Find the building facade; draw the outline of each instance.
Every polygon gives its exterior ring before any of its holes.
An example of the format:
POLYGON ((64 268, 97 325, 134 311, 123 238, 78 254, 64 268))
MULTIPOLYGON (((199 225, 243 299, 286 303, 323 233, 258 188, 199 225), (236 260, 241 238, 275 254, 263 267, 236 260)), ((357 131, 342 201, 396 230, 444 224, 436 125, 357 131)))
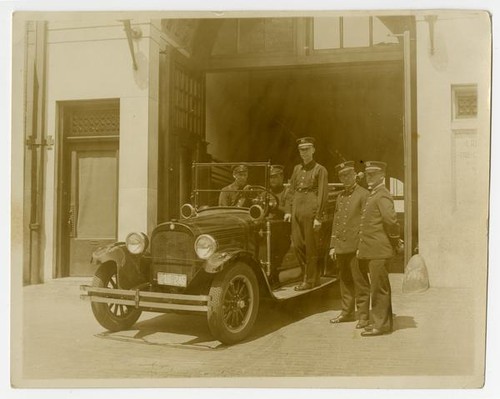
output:
POLYGON ((490 27, 488 14, 472 12, 387 16, 367 13, 334 13, 296 17, 279 16, 206 18, 196 15, 181 19, 167 13, 157 15, 106 13, 68 17, 55 14, 41 21, 18 14, 15 19, 15 59, 13 83, 18 92, 14 100, 13 167, 20 179, 13 189, 13 261, 23 265, 23 281, 26 285, 66 276, 87 276, 94 272, 88 262, 91 251, 103 243, 124 239, 131 230, 150 233, 156 224, 178 216, 179 205, 189 200, 192 161, 270 161, 283 164, 288 178, 297 159, 295 138, 312 134, 319 141, 317 158, 329 170, 331 183, 335 180, 333 165, 345 159, 386 161, 389 165, 387 182, 394 194, 407 245, 406 260, 417 250, 427 263, 432 286, 467 286, 486 283, 490 86, 490 27))

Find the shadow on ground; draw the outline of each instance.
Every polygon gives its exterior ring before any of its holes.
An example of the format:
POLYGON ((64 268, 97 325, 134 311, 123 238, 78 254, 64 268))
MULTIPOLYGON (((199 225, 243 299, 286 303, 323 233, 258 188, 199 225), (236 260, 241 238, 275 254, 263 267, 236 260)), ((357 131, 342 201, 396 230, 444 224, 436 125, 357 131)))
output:
MULTIPOLYGON (((113 333, 105 333, 99 334, 100 337, 119 340, 124 340, 155 345, 162 345, 200 349, 220 349, 227 348, 212 336, 207 325, 206 315, 199 315, 170 313, 161 315, 136 323, 130 330, 113 333)), ((270 300, 261 300, 258 317, 250 335, 244 342, 249 342, 272 333, 288 325, 301 320, 312 315, 333 310, 340 309, 339 291, 338 284, 334 284, 302 296, 293 298, 280 303, 270 300)))
POLYGON ((417 324, 416 322, 412 316, 401 316, 395 315, 393 319, 393 331, 402 330, 412 328, 417 328, 417 324))

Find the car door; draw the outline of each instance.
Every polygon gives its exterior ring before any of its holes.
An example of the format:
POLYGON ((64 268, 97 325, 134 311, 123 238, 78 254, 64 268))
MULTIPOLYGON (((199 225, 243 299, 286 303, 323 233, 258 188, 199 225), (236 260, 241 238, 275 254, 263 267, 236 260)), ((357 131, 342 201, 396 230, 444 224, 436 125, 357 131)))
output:
POLYGON ((302 271, 291 245, 291 224, 281 219, 269 219, 263 225, 263 229, 269 229, 271 233, 269 243, 264 230, 259 241, 259 257, 262 263, 268 262, 269 254, 271 262, 271 275, 277 277, 280 284, 286 284, 287 282, 296 281, 300 278, 302 271))

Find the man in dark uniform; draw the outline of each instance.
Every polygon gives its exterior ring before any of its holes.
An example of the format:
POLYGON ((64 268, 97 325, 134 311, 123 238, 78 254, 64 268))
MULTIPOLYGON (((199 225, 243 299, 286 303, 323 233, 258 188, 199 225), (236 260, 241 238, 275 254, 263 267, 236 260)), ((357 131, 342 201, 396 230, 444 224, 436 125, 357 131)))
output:
MULTIPOLYGON (((270 191, 277 196, 278 203, 274 197, 270 198, 271 209, 268 218, 272 221, 271 224, 272 249, 271 253, 273 266, 271 270, 270 282, 273 287, 279 285, 279 269, 282 264, 284 258, 290 247, 290 223, 283 223, 287 198, 287 189, 284 185, 284 177, 283 166, 279 165, 272 165, 270 168, 270 191)), ((269 194, 262 193, 265 196, 269 194)))
POLYGON ((244 190, 247 182, 248 176, 248 167, 245 165, 238 165, 233 168, 233 176, 235 181, 222 189, 219 196, 219 206, 237 206, 242 207, 245 203, 246 197, 243 192, 237 190, 244 190))
POLYGON ((305 137, 297 140, 299 152, 303 162, 295 167, 290 180, 289 195, 290 201, 287 201, 287 208, 285 216, 285 221, 291 221, 291 229, 292 243, 299 262, 304 271, 303 282, 294 288, 298 291, 307 290, 319 284, 320 277, 318 264, 319 246, 319 232, 322 222, 325 218, 325 211, 328 195, 328 181, 327 170, 321 165, 314 161, 313 157, 315 150, 314 144, 315 140, 311 137, 305 137))
POLYGON ((385 162, 367 161, 365 165, 365 173, 370 193, 362 212, 361 218, 358 249, 357 254, 360 269, 364 277, 361 289, 366 293, 370 292, 372 305, 371 314, 373 325, 366 327, 361 336, 375 336, 390 333, 393 327, 391 293, 388 271, 389 262, 394 252, 393 247, 399 242, 399 225, 397 221, 393 198, 384 184, 386 166, 385 162), (370 272, 370 283, 367 277, 370 272))
POLYGON ((332 259, 336 258, 339 271, 341 296, 342 300, 342 312, 335 318, 329 321, 333 323, 355 321, 355 303, 358 309, 358 321, 356 328, 365 328, 369 323, 369 307, 370 299, 369 292, 358 288, 364 286, 364 276, 360 273, 356 252, 358 244, 361 213, 365 205, 369 192, 356 183, 356 174, 353 161, 347 161, 335 166, 340 180, 344 186, 344 190, 337 196, 330 245, 330 255, 332 259))

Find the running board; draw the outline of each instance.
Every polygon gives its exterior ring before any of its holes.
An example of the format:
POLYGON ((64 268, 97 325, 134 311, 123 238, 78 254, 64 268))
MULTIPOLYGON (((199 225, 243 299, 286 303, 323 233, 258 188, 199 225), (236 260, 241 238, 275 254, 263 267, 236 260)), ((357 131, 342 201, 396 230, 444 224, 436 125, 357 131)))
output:
POLYGON ((329 277, 325 276, 320 278, 320 285, 317 286, 308 290, 300 291, 295 291, 295 287, 301 283, 300 281, 298 282, 288 284, 272 290, 272 294, 277 301, 281 301, 300 296, 320 289, 324 287, 332 284, 338 280, 337 277, 329 277))

